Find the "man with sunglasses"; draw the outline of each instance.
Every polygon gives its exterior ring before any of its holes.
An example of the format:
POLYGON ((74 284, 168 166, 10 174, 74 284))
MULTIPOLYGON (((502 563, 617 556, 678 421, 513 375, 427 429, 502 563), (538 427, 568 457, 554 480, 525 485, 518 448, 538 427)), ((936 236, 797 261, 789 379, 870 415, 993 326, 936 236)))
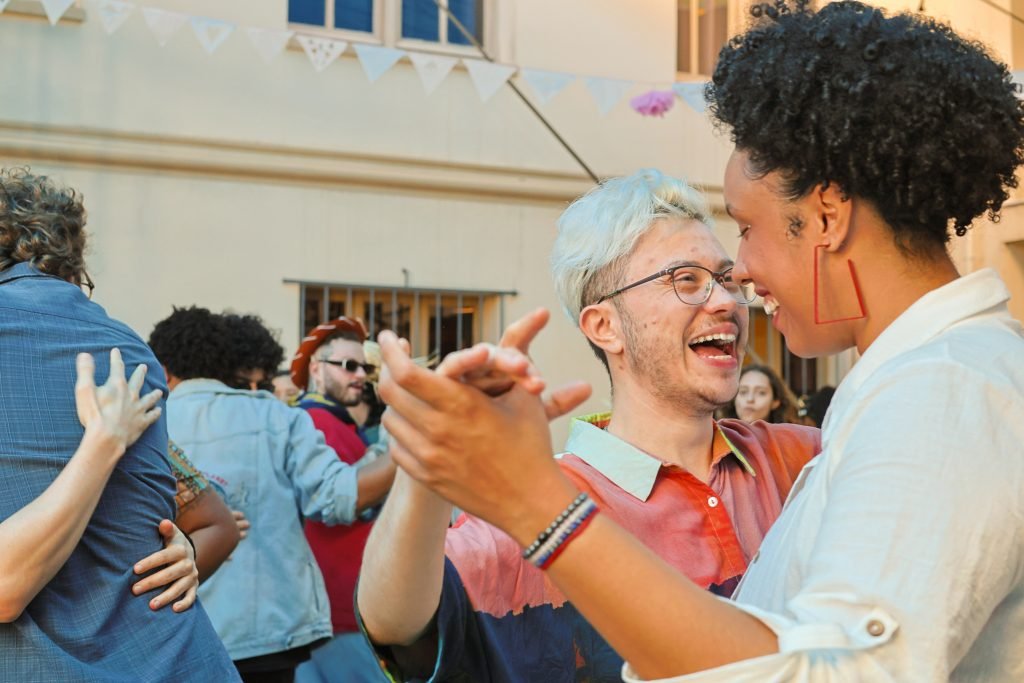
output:
MULTIPOLYGON (((612 387, 611 413, 575 419, 560 465, 570 479, 608 514, 679 571, 704 588, 724 597, 731 594, 781 507, 801 467, 820 450, 818 431, 801 426, 714 420, 714 410, 735 397, 747 337, 750 290, 731 279, 731 261, 713 233, 703 197, 687 184, 650 169, 606 182, 572 204, 561 216, 551 264, 559 299, 609 373, 612 387)), ((393 676, 401 680, 575 683, 620 680, 622 660, 536 565, 543 565, 544 545, 527 559, 518 543, 505 533, 475 518, 463 517, 447 531, 450 505, 401 470, 366 548, 356 603, 365 629, 393 676)), ((512 326, 504 341, 522 349, 547 318, 537 313, 512 326)), ((405 398, 401 396, 385 422, 399 441, 429 426, 404 422, 405 398)), ((578 394, 553 403, 549 413, 563 413, 582 401, 578 394)), ((505 394, 500 401, 522 401, 522 385, 505 394)), ((393 372, 394 340, 381 336, 393 372)), ((459 377, 453 360, 438 371, 459 377)))
MULTIPOLYGON (((317 326, 304 338, 291 364, 292 382, 299 387, 313 386, 299 397, 298 407, 306 411, 340 460, 360 468, 368 467, 393 474, 394 468, 388 455, 371 448, 348 410, 362 402, 367 377, 377 370, 365 361, 364 346, 367 334, 361 320, 341 317, 317 326)), ((373 653, 359 631, 353 611, 353 595, 366 541, 372 527, 373 509, 361 514, 359 520, 345 526, 329 526, 315 520, 307 520, 305 524, 306 537, 324 577, 330 605, 334 637, 327 643, 314 650, 310 659, 296 670, 296 683, 327 683, 334 680, 355 683, 378 681, 377 664, 373 653)))

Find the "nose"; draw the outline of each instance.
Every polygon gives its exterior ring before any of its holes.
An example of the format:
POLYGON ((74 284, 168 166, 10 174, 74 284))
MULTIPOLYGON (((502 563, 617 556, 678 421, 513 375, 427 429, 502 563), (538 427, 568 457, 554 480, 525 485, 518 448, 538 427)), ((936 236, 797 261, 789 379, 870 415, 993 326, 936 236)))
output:
POLYGON ((732 274, 734 281, 742 284, 752 281, 749 271, 745 263, 744 254, 744 246, 742 240, 738 249, 736 260, 732 269, 732 274))
POLYGON ((727 291, 718 281, 712 279, 712 288, 708 299, 703 306, 710 313, 717 313, 734 314, 739 304, 734 296, 727 291))
POLYGON ((367 373, 364 367, 361 365, 357 367, 355 372, 355 376, 359 378, 366 379, 367 373))

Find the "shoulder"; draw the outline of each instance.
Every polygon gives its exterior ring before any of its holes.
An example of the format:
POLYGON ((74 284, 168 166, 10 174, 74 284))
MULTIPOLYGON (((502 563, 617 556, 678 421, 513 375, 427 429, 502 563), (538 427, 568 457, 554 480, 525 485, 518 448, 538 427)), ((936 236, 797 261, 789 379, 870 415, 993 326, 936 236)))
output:
POLYGON ((727 439, 747 457, 765 463, 773 464, 780 463, 792 472, 797 472, 810 460, 821 452, 821 431, 817 428, 800 425, 784 423, 774 424, 761 421, 747 423, 737 419, 724 419, 717 422, 718 426, 727 439))

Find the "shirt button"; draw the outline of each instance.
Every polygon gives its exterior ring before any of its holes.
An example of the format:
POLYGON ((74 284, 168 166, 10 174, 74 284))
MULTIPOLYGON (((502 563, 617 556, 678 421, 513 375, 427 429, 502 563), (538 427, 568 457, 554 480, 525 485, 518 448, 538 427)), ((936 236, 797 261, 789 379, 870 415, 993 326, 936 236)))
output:
POLYGON ((875 637, 879 637, 885 633, 885 627, 883 623, 876 619, 871 619, 866 625, 866 629, 869 635, 875 637))
POLYGON ((713 508, 717 507, 719 503, 719 499, 714 496, 712 496, 708 498, 708 505, 713 508))

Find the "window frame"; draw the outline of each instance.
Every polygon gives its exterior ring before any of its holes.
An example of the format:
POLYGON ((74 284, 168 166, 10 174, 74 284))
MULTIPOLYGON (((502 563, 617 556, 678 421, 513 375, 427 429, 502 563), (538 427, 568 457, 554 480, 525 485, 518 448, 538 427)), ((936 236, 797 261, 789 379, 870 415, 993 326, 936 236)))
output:
POLYGON ((358 311, 352 311, 359 299, 373 307, 379 302, 391 303, 391 324, 381 325, 379 321, 368 319, 363 321, 372 340, 381 329, 392 329, 402 305, 402 299, 411 297, 409 326, 413 355, 431 356, 436 349, 430 347, 430 336, 436 332, 438 352, 441 344, 441 315, 437 315, 437 321, 432 329, 422 318, 418 306, 426 310, 430 305, 427 300, 434 299, 433 311, 443 313, 446 307, 444 299, 455 299, 458 318, 456 337, 456 350, 468 347, 462 345, 461 308, 473 303, 475 316, 470 333, 470 345, 483 341, 497 342, 505 328, 505 305, 508 297, 517 295, 516 290, 485 290, 442 287, 418 287, 361 283, 327 282, 285 278, 284 283, 299 286, 298 326, 300 339, 308 333, 310 326, 306 318, 308 289, 321 290, 321 310, 316 324, 324 322, 330 314, 331 293, 344 293, 345 315, 361 317, 358 311))
MULTIPOLYGON (((699 12, 701 0, 676 0, 676 19, 677 29, 676 33, 677 47, 675 53, 677 81, 690 81, 709 78, 711 73, 704 73, 700 71, 700 31, 699 12), (683 71, 679 69, 678 58, 679 49, 678 44, 679 39, 678 20, 678 5, 684 1, 690 3, 690 16, 688 42, 691 70, 683 71)), ((749 0, 726 0, 726 41, 734 34, 741 23, 740 14, 750 6, 749 0)))
MULTIPOLYGON (((332 27, 334 19, 334 0, 325 0, 325 26, 288 22, 288 29, 300 34, 357 43, 377 45, 424 53, 432 53, 460 57, 481 57, 480 52, 472 45, 450 44, 447 40, 447 19, 439 15, 439 35, 445 36, 445 42, 406 38, 401 35, 401 0, 373 0, 373 32, 364 32, 332 27)), ((495 15, 498 0, 482 0, 483 25, 481 29, 481 44, 486 51, 497 43, 495 15)), ((442 0, 446 5, 448 0, 442 0)))

